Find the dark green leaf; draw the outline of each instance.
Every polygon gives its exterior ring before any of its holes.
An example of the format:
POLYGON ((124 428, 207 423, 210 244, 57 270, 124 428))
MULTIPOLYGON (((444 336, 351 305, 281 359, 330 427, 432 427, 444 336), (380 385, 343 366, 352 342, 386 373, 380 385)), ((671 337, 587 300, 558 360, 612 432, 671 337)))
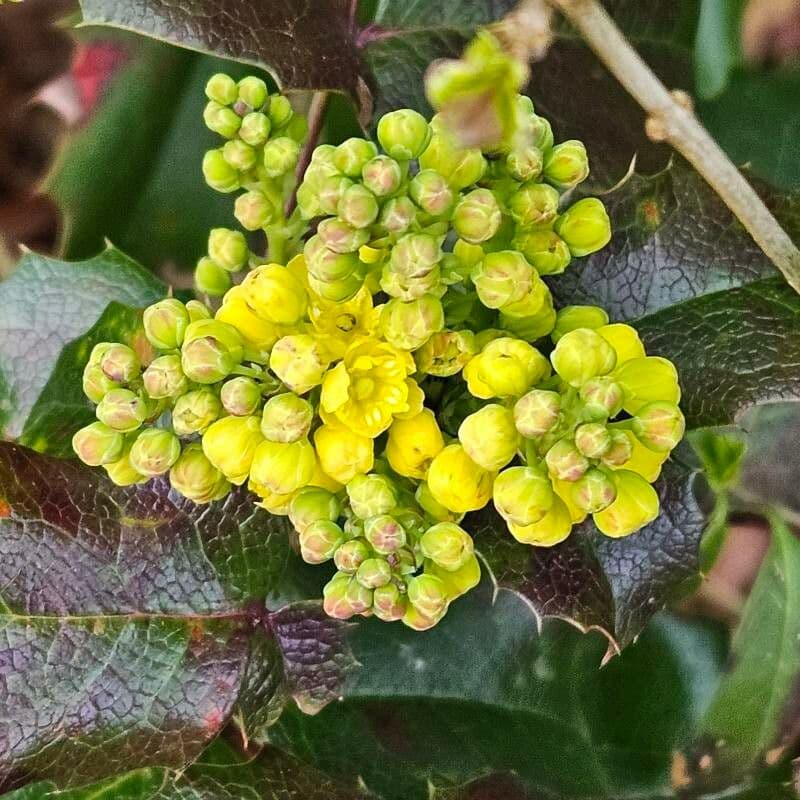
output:
POLYGON ((290 547, 285 522, 253 507, 252 498, 242 490, 209 507, 198 506, 172 493, 164 479, 124 490, 75 462, 53 460, 14 445, 0 445, 0 661, 12 669, 0 672, 0 782, 44 778, 75 786, 132 768, 152 765, 179 768, 192 761, 235 712, 250 737, 260 736, 284 697, 292 695, 311 711, 338 695, 338 684, 350 661, 341 641, 342 626, 322 615, 318 604, 282 607, 303 588, 292 584, 298 559, 290 547), (256 714, 256 705, 272 703, 270 715, 256 714))
POLYGON ((9 279, 0 284, 0 430, 3 438, 20 438, 38 449, 65 452, 65 436, 85 421, 88 405, 76 393, 91 346, 101 335, 124 335, 132 330, 133 312, 123 306, 142 307, 164 296, 165 286, 117 249, 109 248, 95 258, 77 263, 66 263, 27 252, 9 279))

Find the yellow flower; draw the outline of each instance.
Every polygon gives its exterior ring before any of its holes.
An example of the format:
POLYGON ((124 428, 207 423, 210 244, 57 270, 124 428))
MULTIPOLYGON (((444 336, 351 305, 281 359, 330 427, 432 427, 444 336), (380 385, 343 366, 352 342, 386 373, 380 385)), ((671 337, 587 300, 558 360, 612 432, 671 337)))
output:
POLYGON ((402 413, 395 414, 395 419, 410 419, 416 416, 423 410, 425 397, 424 392, 413 378, 407 378, 406 383, 408 390, 407 402, 408 410, 402 413))
POLYGON ((226 294, 222 305, 215 315, 217 320, 227 323, 236 329, 242 337, 245 347, 245 356, 255 360, 263 360, 264 356, 285 333, 283 328, 259 317, 248 303, 244 292, 241 286, 232 287, 226 294))
POLYGON ((291 271, 279 264, 265 264, 249 272, 240 287, 249 305, 259 317, 277 325, 293 325, 300 321, 305 314, 307 306, 307 296, 303 285, 291 271))
POLYGON ((573 525, 570 511, 558 493, 554 498, 553 505, 544 517, 537 522, 530 525, 520 526, 508 523, 509 530, 516 540, 522 543, 545 547, 551 547, 563 541, 569 536, 573 525))
POLYGON ((310 291, 308 315, 318 335, 318 340, 326 351, 331 360, 342 358, 348 348, 356 339, 373 334, 377 326, 379 315, 373 307, 372 296, 366 287, 362 287, 350 300, 340 303, 326 300, 310 291))
POLYGON ((598 529, 608 537, 618 538, 630 535, 656 519, 659 512, 659 499, 655 490, 640 474, 627 470, 619 470, 612 473, 617 493, 616 499, 605 509, 592 515, 598 529))
POLYGON ((669 452, 654 452, 643 445, 631 431, 624 431, 631 444, 631 457, 621 465, 607 464, 613 469, 622 469, 637 473, 650 483, 654 482, 660 474, 662 466, 669 456, 669 452))
POLYGON ((288 515, 291 501, 296 493, 294 492, 287 494, 278 494, 273 492, 266 486, 257 482, 251 478, 247 487, 261 498, 261 502, 256 504, 272 514, 284 516, 288 515))
POLYGON ((408 477, 420 479, 424 478, 432 460, 444 447, 444 440, 433 412, 428 409, 423 409, 416 416, 406 419, 397 419, 390 428, 386 450, 386 455, 390 465, 398 474, 408 477))
POLYGON ((656 400, 678 405, 681 395, 676 368, 672 362, 664 358, 652 356, 629 359, 613 371, 612 376, 623 388, 625 397, 623 409, 634 416, 644 406, 656 400))
POLYGON ((604 325, 596 329, 596 332, 610 344, 616 352, 617 358, 617 368, 623 363, 634 358, 640 358, 645 356, 645 350, 637 331, 631 326, 620 323, 604 325))
POLYGON ((274 442, 266 439, 256 448, 250 470, 251 478, 255 483, 265 486, 273 493, 284 495, 289 494, 309 484, 315 470, 316 460, 314 449, 306 437, 293 442, 274 442))
POLYGON ((374 438, 390 426, 396 413, 403 413, 409 410, 407 376, 414 372, 414 362, 410 355, 374 338, 366 337, 357 340, 349 346, 341 362, 327 372, 322 383, 321 408, 356 433, 374 438))
POLYGON ((256 416, 239 417, 229 416, 216 421, 207 430, 203 436, 202 443, 203 451, 212 465, 222 472, 229 481, 237 485, 243 484, 248 476, 256 449, 264 439, 260 429, 260 419, 256 416))
POLYGON ((433 497, 444 506, 454 512, 463 513, 480 509, 491 499, 495 473, 483 469, 468 456, 462 445, 453 443, 440 451, 431 463, 427 476, 428 486, 433 497))
POLYGON ((342 425, 325 423, 314 433, 314 441, 321 469, 329 477, 341 484, 347 484, 354 476, 370 472, 374 463, 373 440, 357 433, 342 425))

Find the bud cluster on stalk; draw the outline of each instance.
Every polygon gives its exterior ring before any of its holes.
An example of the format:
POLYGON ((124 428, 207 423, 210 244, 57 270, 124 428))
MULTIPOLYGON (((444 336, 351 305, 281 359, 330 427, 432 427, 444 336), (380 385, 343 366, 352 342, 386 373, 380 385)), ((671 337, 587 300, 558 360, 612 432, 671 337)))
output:
MULTIPOLYGON (((430 122, 409 108, 387 113, 377 123, 377 143, 359 138, 316 147, 296 195, 297 206, 286 219, 304 123, 256 78, 238 82, 217 74, 209 83, 206 124, 229 141, 206 157, 206 179, 221 191, 247 190, 237 201, 237 217, 245 229, 266 231, 271 258, 254 256, 243 233, 215 228, 196 276, 201 293, 222 298, 214 311, 198 301, 163 300, 144 311, 147 353, 114 342, 97 345, 84 372, 85 393, 96 404, 98 421, 77 432, 73 448, 86 463, 103 467, 121 486, 167 474, 174 490, 200 504, 219 500, 235 485, 247 485, 265 510, 291 519, 302 558, 314 564, 332 561, 338 571, 324 590, 324 608, 336 618, 367 614, 422 630, 437 623, 453 600, 477 584, 481 571, 462 517, 492 502, 516 540, 552 547, 589 515, 606 536, 630 535, 657 516, 658 498, 650 485, 683 433, 676 369, 665 359, 648 357, 633 327, 611 323, 603 310, 583 305, 556 310, 546 279, 608 243, 611 227, 601 201, 589 197, 570 204, 565 196, 589 174, 585 148, 577 140, 556 144, 549 124, 521 94, 511 96, 515 133, 501 142, 464 147, 441 113, 430 122), (470 412, 445 431, 437 412, 445 388, 470 398, 470 412), (273 212, 260 216, 258 192, 273 212)), ((463 79, 459 65, 437 73, 439 97, 456 98, 446 81, 463 79)))

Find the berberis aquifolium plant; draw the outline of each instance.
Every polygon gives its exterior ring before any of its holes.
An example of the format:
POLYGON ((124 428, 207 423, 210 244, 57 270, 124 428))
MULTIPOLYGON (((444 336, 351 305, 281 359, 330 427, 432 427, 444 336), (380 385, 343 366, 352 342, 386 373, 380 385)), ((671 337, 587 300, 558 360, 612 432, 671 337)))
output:
MULTIPOLYGON (((81 108, 45 185, 23 200, 64 218, 58 257, 6 243, 10 189, 0 185, 0 800, 798 800, 792 763, 800 754, 800 548, 792 403, 800 394, 800 176, 790 68, 765 70, 736 58, 791 36, 755 36, 761 0, 314 0, 86 0, 56 27, 48 0, 0 1, 0 58, 25 76, 29 29, 75 40, 77 59, 59 84, 81 108)), ((38 94, 41 77, 0 83, 17 110, 38 94)), ((0 174, 16 162, 0 125, 0 174)))

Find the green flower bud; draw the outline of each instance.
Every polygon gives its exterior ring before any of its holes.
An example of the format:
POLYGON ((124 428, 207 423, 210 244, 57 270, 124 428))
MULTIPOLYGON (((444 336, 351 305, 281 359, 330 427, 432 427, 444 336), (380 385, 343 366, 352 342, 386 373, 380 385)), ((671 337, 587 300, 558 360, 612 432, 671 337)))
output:
POLYGON ((366 539, 378 553, 386 555, 394 553, 404 546, 407 541, 407 535, 403 526, 393 517, 386 514, 382 514, 366 519, 364 527, 364 534, 366 539))
POLYGON ((431 617, 436 617, 446 609, 448 601, 448 597, 445 585, 441 579, 431 574, 424 573, 408 579, 408 598, 411 604, 424 615, 431 617))
POLYGON ((430 616, 423 613, 412 604, 408 603, 406 611, 402 619, 403 624, 415 631, 426 631, 437 625, 446 612, 446 608, 438 614, 434 616, 430 616))
POLYGON ((115 430, 125 433, 138 429, 148 416, 147 402, 139 395, 127 389, 113 389, 104 396, 96 409, 96 414, 99 420, 115 430))
POLYGON ((395 572, 403 576, 413 574, 417 570, 419 565, 415 556, 411 549, 407 547, 398 550, 386 556, 387 561, 395 572))
POLYGON ((256 413, 261 403, 261 388, 251 377, 237 376, 225 382, 222 387, 220 397, 223 408, 230 414, 237 416, 248 416, 256 413))
POLYGON ((191 300, 186 303, 185 307, 189 318, 189 322, 194 322, 201 319, 211 319, 213 315, 208 307, 200 301, 196 300, 191 300))
POLYGON ((562 191, 572 188, 585 180, 589 173, 588 158, 584 144, 577 140, 568 140, 555 146, 546 153, 543 170, 543 174, 546 181, 562 191))
POLYGON ((191 443, 183 451, 171 469, 169 475, 170 484, 177 492, 198 504, 203 504, 220 499, 228 493, 230 485, 220 471, 214 467, 204 454, 200 443, 191 443))
POLYGON ((239 132, 239 136, 243 142, 252 147, 258 147, 266 143, 269 138, 271 130, 271 123, 269 118, 266 114, 259 112, 251 112, 245 116, 242 120, 239 132))
POLYGON ((317 167, 324 167, 330 170, 329 174, 334 174, 338 171, 335 166, 335 156, 336 146, 331 144, 320 144, 313 150, 311 161, 311 165, 317 167))
POLYGON ((132 348, 120 343, 114 343, 104 351, 99 361, 99 365, 106 376, 113 381, 123 384, 128 383, 139 376, 141 369, 140 360, 132 348))
POLYGON ((598 198, 586 198, 577 202, 564 213, 558 217, 554 226, 554 230, 566 243, 573 256, 580 257, 593 253, 601 249, 611 240, 611 224, 603 204, 598 198))
POLYGON ((379 207, 375 196, 364 186, 360 184, 355 184, 345 190, 341 197, 337 206, 337 213, 340 218, 355 228, 367 228, 377 219, 379 207))
POLYGON ((203 257, 198 261, 194 275, 195 286, 198 292, 213 297, 218 297, 224 295, 232 285, 230 274, 209 257, 203 257))
POLYGON ((550 224, 556 219, 560 197, 557 190, 548 185, 534 182, 530 182, 522 185, 511 197, 509 203, 509 210, 515 221, 522 227, 545 226, 550 224))
POLYGON ((265 194, 256 190, 251 190, 237 197, 234 207, 234 214, 237 220, 246 230, 253 231, 264 228, 274 221, 277 211, 275 207, 265 194))
POLYGON ((268 90, 265 82, 256 76, 247 76, 239 81, 238 86, 238 100, 242 102, 252 109, 259 109, 266 103, 268 96, 268 90))
POLYGON ((523 233, 514 239, 514 246, 518 248, 540 275, 562 274, 571 261, 571 255, 567 245, 553 230, 542 230, 534 229, 523 233))
POLYGON ((392 271, 406 278, 419 278, 428 275, 442 259, 442 252, 438 242, 433 236, 421 233, 411 233, 402 237, 391 250, 390 265, 392 271))
POLYGON ((193 322, 187 328, 181 355, 181 363, 184 373, 189 379, 198 383, 208 384, 215 383, 226 377, 241 361, 243 354, 242 340, 237 330, 226 323, 206 319, 193 322))
POLYGON ((498 512, 508 523, 519 526, 532 525, 542 520, 554 504, 554 492, 550 480, 541 470, 530 467, 517 466, 505 470, 496 477, 493 489, 493 502, 498 512))
POLYGON ((166 298, 146 308, 143 317, 144 330, 148 341, 158 350, 173 350, 179 348, 183 342, 186 329, 190 322, 187 308, 178 300, 174 298, 166 298))
POLYGON ((290 138, 301 145, 306 139, 308 134, 308 123, 306 118, 299 114, 294 114, 288 124, 281 129, 282 134, 290 138))
POLYGON ((352 607, 348 599, 348 590, 351 580, 351 576, 347 574, 338 573, 323 587, 323 606, 324 610, 327 615, 337 619, 348 619, 356 613, 352 607))
POLYGON ((354 574, 362 564, 370 555, 370 549, 366 542, 358 538, 347 541, 338 548, 334 556, 334 562, 338 570, 351 574, 354 574))
POLYGON ((437 134, 432 137, 429 145, 419 159, 420 169, 431 169, 444 176, 453 189, 458 191, 476 183, 482 178, 487 168, 487 162, 479 149, 475 148, 463 149, 458 147, 448 135, 437 134))
POLYGON ((589 467, 589 463, 587 459, 575 446, 573 442, 568 439, 562 439, 554 444, 548 451, 545 457, 545 461, 551 474, 560 480, 573 482, 584 475, 589 467))
POLYGON ((512 151, 506 158, 506 166, 510 175, 515 179, 519 181, 527 181, 536 179, 541 173, 543 166, 543 155, 542 150, 535 146, 529 146, 521 149, 512 151))
POLYGON ((667 452, 671 450, 680 442, 685 432, 685 419, 679 408, 672 403, 656 401, 647 404, 640 408, 633 419, 633 431, 636 436, 647 448, 656 452, 667 452))
POLYGON ((472 538, 459 526, 451 522, 440 522, 427 530, 420 539, 420 549, 425 558, 429 559, 442 568, 448 571, 454 571, 461 568, 470 558, 474 552, 474 546, 472 538))
POLYGON ((528 118, 527 123, 528 131, 532 145, 538 148, 542 152, 550 150, 553 146, 554 140, 551 124, 546 118, 533 114, 528 118))
POLYGON ((99 403, 108 392, 114 389, 120 388, 120 384, 112 380, 104 373, 98 364, 93 364, 89 362, 84 369, 82 380, 83 391, 90 400, 95 403, 99 403))
POLYGON ((397 493, 391 479, 384 475, 378 474, 356 475, 347 485, 346 490, 352 511, 359 518, 363 520, 385 514, 391 511, 398 503, 397 493))
POLYGON ((501 405, 489 404, 464 419, 458 430, 458 438, 467 454, 473 461, 486 470, 492 472, 498 471, 512 460, 516 454, 518 443, 518 435, 511 410, 501 405))
POLYGON ((122 455, 116 461, 103 465, 108 476, 115 485, 123 487, 145 482, 147 478, 137 471, 130 463, 130 451, 132 444, 128 436, 122 455))
POLYGON ((365 229, 359 229, 335 217, 330 217, 320 222, 317 229, 317 235, 327 248, 337 253, 355 253, 365 244, 369 241, 369 232, 365 229))
POLYGON ((235 81, 230 76, 223 73, 217 73, 210 78, 207 83, 205 89, 205 93, 208 99, 224 106, 230 106, 234 104, 238 98, 239 91, 235 81))
POLYGON ((374 589, 386 585, 391 581, 392 575, 391 568, 385 559, 374 557, 365 560, 359 567, 356 573, 356 580, 363 586, 369 589, 374 589))
POLYGON ((233 167, 241 172, 245 172, 252 169, 257 164, 257 157, 255 149, 240 139, 237 139, 226 142, 222 149, 225 160, 233 167))
POLYGON ((435 292, 439 289, 441 280, 440 266, 435 266, 432 271, 424 276, 415 278, 406 277, 394 271, 389 263, 382 268, 380 283, 381 288, 386 294, 405 302, 409 302, 435 292))
POLYGON ((536 284, 531 292, 521 301, 510 304, 500 310, 500 323, 503 330, 511 333, 519 338, 529 342, 535 342, 552 331, 556 318, 556 314, 549 288, 542 284, 543 301, 539 303, 535 301, 539 293, 536 284), (525 306, 529 304, 539 306, 535 312, 529 314, 523 313, 525 306))
POLYGON ((595 331, 587 328, 580 328, 570 331, 561 337, 551 355, 551 361, 556 371, 562 379, 572 386, 579 387, 589 379, 609 373, 616 366, 616 354, 612 346, 595 331))
POLYGON ((549 364, 539 351, 527 342, 509 337, 501 337, 489 342, 483 349, 480 355, 469 364, 469 368, 465 372, 470 393, 485 399, 492 397, 521 397, 535 384, 549 375, 549 364))
POLYGON ((337 214, 338 205, 345 192, 355 184, 348 178, 338 175, 332 175, 321 180, 319 186, 319 204, 322 211, 327 214, 337 214))
POLYGON ((219 419, 211 424, 205 432, 202 439, 203 452, 212 464, 223 473, 228 480, 237 485, 243 484, 248 477, 256 450, 263 441, 259 426, 259 421, 256 416, 246 417, 229 416, 219 419))
POLYGON ((249 250, 244 234, 238 231, 221 228, 216 228, 211 230, 208 243, 208 253, 210 258, 225 270, 233 272, 240 270, 247 265, 249 250))
POLYGON ((99 466, 115 462, 122 456, 125 443, 123 434, 102 422, 94 422, 76 432, 72 440, 72 446, 79 459, 90 466, 99 466))
POLYGON ((590 422, 579 425, 575 431, 575 444, 578 450, 589 459, 599 459, 611 448, 611 438, 610 433, 604 424, 599 422, 590 422))
POLYGON ((298 187, 296 195, 297 206, 301 213, 303 219, 309 220, 322 214, 322 210, 319 201, 318 189, 308 182, 304 182, 298 187))
POLYGON ((380 326, 384 339, 397 348, 410 351, 418 349, 435 333, 444 329, 444 312, 441 301, 435 296, 426 294, 415 300, 405 302, 396 298, 391 299, 382 309, 380 317, 380 326))
POLYGON ((265 173, 270 177, 274 178, 282 176, 294 170, 297 165, 299 154, 299 144, 289 137, 283 136, 274 138, 266 143, 263 150, 263 164, 265 173))
POLYGON ((631 458, 633 454, 633 444, 626 431, 611 431, 611 445, 602 458, 602 463, 614 467, 620 467, 627 463, 631 458))
POLYGON ((608 324, 609 320, 608 314, 601 308, 594 306, 573 305, 561 308, 558 312, 555 327, 551 335, 554 343, 558 342, 564 335, 579 328, 586 328, 594 330, 608 324))
POLYGON ((343 530, 335 522, 328 519, 318 519, 308 524, 299 534, 299 540, 301 551, 301 555, 304 561, 311 564, 320 564, 329 561, 344 542, 346 537, 343 530))
POLYGON ((400 591, 396 584, 392 583, 388 583, 375 589, 373 595, 373 610, 376 617, 386 622, 392 622, 402 619, 407 610, 407 598, 400 591))
POLYGON ((489 308, 498 309, 520 300, 526 296, 532 288, 535 274, 531 266, 518 251, 507 250, 487 254, 472 270, 471 277, 481 302, 489 308))
POLYGON ((294 113, 292 109, 290 101, 284 95, 276 94, 269 97, 269 104, 268 113, 273 128, 280 128, 289 123, 292 118, 294 113))
POLYGON ((328 281, 309 275, 309 284, 312 290, 323 299, 331 302, 342 303, 353 298, 363 286, 365 275, 365 270, 363 266, 359 266, 356 271, 340 279, 328 281))
POLYGON ((468 363, 475 353, 474 334, 470 331, 455 331, 443 330, 433 334, 428 340, 414 355, 418 369, 423 373, 440 377, 446 377, 457 374, 468 363))
POLYGON ((595 421, 602 421, 614 417, 621 411, 624 400, 624 392, 620 384, 609 377, 598 377, 589 380, 580 387, 580 396, 584 403, 583 416, 588 419, 595 421))
POLYGON ((270 369, 290 389, 297 394, 304 394, 315 386, 320 384, 329 363, 317 341, 312 336, 305 334, 296 334, 281 338, 274 346, 270 355, 270 369))
POLYGON ((423 481, 418 486, 415 492, 415 498, 418 504, 428 516, 440 522, 457 522, 464 516, 451 511, 434 497, 427 483, 423 481))
POLYGON ((583 476, 573 483, 571 490, 571 498, 576 506, 587 513, 596 513, 608 507, 616 499, 617 491, 613 481, 602 469, 591 468, 583 476))
POLYGON ((241 118, 230 108, 223 106, 213 100, 208 102, 204 110, 203 118, 206 125, 211 131, 227 139, 232 139, 237 133, 241 124, 241 118))
POLYGON ((316 455, 313 447, 307 438, 288 443, 265 440, 260 443, 255 452, 250 472, 251 480, 257 484, 267 487, 273 494, 288 495, 309 484, 313 477, 316 466, 316 455))
POLYGON ((208 389, 197 389, 183 395, 177 399, 172 412, 172 425, 176 434, 180 436, 186 436, 197 433, 202 433, 222 414, 222 405, 214 392, 208 389))
POLYGON ((161 399, 174 398, 185 393, 188 388, 188 382, 181 366, 181 358, 175 354, 168 354, 157 358, 147 367, 143 375, 144 387, 149 397, 155 399, 161 399))
POLYGON ((534 389, 521 397, 516 403, 513 410, 514 420, 517 430, 521 435, 527 438, 535 438, 546 434, 556 426, 560 418, 561 402, 561 397, 556 391, 551 391, 534 389))
POLYGON ((341 504, 333 493, 326 489, 314 486, 309 486, 301 489, 294 495, 289 505, 289 519, 298 533, 302 533, 313 523, 320 521, 336 522, 341 513, 341 504))
POLYGON ((367 588, 361 585, 353 576, 348 586, 346 594, 346 600, 355 613, 364 616, 368 616, 372 614, 373 594, 373 590, 367 588))
POLYGON ((452 224, 457 234, 465 241, 475 244, 489 240, 498 232, 502 219, 502 212, 493 192, 488 189, 475 189, 467 194, 457 205, 453 215, 452 224))
POLYGON ((273 396, 267 401, 263 410, 261 422, 261 430, 266 439, 276 442, 291 443, 302 439, 307 436, 310 430, 314 415, 314 409, 308 401, 291 392, 287 392, 273 396))
POLYGON ((398 236, 406 232, 414 222, 417 214, 417 210, 410 198, 404 196, 390 199, 384 206, 379 217, 379 224, 391 234, 398 236))
POLYGON ((445 178, 436 171, 427 169, 420 171, 411 181, 409 187, 409 194, 418 207, 431 216, 438 217, 445 215, 451 210, 454 202, 454 194, 445 178))
POLYGON ((202 169, 205 181, 210 187, 219 192, 226 193, 234 192, 240 188, 240 173, 226 161, 222 149, 208 150, 203 158, 202 169))
POLYGON ((180 441, 174 433, 165 429, 149 428, 140 432, 131 448, 130 457, 131 465, 144 476, 152 477, 164 474, 176 463, 181 453, 180 441))
POLYGON ((380 119, 377 129, 378 140, 385 152, 395 159, 407 161, 418 157, 425 149, 430 141, 431 133, 430 126, 422 115, 410 109, 400 109, 386 114, 380 119))
POLYGON ((318 234, 310 238, 306 243, 304 250, 309 275, 323 281, 334 281, 346 278, 359 270, 360 261, 357 255, 352 253, 338 253, 328 248, 318 234))
POLYGON ((334 164, 339 173, 349 177, 360 178, 365 164, 379 154, 374 143, 364 139, 354 137, 348 139, 336 148, 333 158, 334 164))
POLYGON ((403 172, 398 162, 386 155, 379 155, 366 163, 362 170, 362 184, 377 197, 385 197, 392 194, 398 190, 403 178, 403 172))

